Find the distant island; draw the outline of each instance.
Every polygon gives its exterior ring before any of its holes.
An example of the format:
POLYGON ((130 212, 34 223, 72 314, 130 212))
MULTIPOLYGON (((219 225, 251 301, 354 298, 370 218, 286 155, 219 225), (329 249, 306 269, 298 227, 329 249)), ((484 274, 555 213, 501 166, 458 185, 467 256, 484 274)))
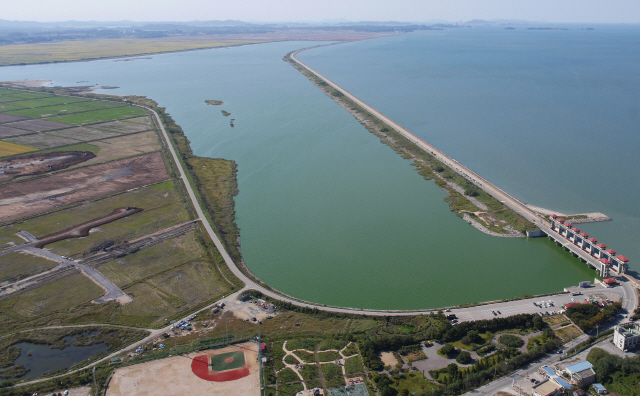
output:
POLYGON ((517 28, 511 27, 507 27, 504 29, 509 30, 514 30, 517 28))
POLYGON ((209 105, 223 105, 224 103, 223 101, 217 100, 205 100, 205 103, 209 105))
POLYGON ((223 116, 225 116, 225 117, 230 115, 232 114, 224 110, 220 111, 222 112, 223 116))

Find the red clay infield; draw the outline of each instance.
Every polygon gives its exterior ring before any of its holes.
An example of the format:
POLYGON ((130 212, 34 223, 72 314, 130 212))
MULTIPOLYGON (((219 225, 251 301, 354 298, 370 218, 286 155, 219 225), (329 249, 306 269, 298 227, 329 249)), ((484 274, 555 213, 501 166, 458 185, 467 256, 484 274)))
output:
POLYGON ((209 381, 220 382, 233 381, 245 377, 249 375, 249 369, 245 366, 241 368, 229 370, 222 372, 209 371, 209 359, 208 355, 202 355, 194 358, 191 365, 192 371, 197 377, 209 381))

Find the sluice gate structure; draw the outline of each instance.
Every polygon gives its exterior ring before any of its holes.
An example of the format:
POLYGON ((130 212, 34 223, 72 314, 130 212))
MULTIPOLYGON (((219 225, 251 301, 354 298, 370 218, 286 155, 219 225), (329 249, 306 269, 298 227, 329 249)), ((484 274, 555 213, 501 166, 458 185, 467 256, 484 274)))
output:
POLYGON ((601 276, 606 277, 612 275, 622 275, 627 272, 629 259, 622 255, 618 255, 616 251, 612 249, 607 249, 607 245, 603 243, 598 243, 597 239, 590 236, 569 222, 552 213, 551 218, 551 227, 552 233, 548 233, 548 237, 558 245, 562 246, 584 262, 596 269, 601 276))

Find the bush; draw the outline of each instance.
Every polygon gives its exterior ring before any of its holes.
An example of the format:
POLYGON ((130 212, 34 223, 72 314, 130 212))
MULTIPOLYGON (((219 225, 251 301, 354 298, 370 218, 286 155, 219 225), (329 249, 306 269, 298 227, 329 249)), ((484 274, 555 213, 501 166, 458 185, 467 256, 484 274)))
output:
POLYGON ((471 361, 471 357, 470 353, 466 351, 463 351, 457 356, 456 361, 457 362, 461 364, 469 364, 471 361))
POLYGON ((449 358, 454 354, 458 351, 457 350, 454 346, 450 344, 447 344, 439 350, 440 353, 445 356, 449 358))
POLYGON ((515 348, 519 348, 523 346, 524 345, 524 341, 519 337, 514 335, 508 334, 504 334, 499 337, 498 342, 503 345, 507 347, 515 348))

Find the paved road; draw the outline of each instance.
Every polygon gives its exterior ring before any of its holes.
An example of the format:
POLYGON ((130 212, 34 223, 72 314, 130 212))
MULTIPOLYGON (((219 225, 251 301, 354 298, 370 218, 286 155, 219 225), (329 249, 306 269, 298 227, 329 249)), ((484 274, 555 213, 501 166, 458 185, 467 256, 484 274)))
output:
MULTIPOLYGON (((98 271, 92 268, 68 259, 44 249, 32 247, 37 241, 26 244, 10 249, 13 252, 20 251, 47 259, 61 264, 53 270, 56 270, 70 266, 80 269, 82 273, 93 281, 105 290, 106 294, 93 301, 99 303, 115 300, 125 303, 131 300, 121 289, 106 278, 98 271)), ((21 283, 29 283, 31 279, 43 274, 38 274, 33 277, 26 278, 15 283, 12 285, 18 285, 21 283)), ((11 292, 20 291, 20 286, 11 292)), ((7 253, 7 251, 0 252, 0 256, 7 253)))

